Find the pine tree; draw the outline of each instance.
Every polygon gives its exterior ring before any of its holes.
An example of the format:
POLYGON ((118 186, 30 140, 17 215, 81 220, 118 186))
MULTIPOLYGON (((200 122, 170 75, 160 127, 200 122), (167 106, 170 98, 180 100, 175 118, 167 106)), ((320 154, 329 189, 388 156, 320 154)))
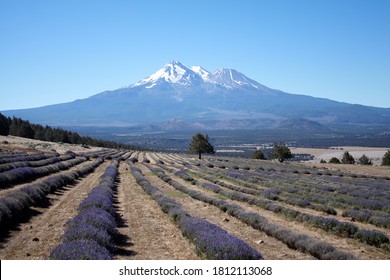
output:
POLYGON ((6 137, 9 133, 9 128, 11 123, 11 119, 6 117, 0 113, 0 135, 5 135, 6 137))
POLYGON ((384 155, 382 159, 382 165, 385 166, 390 166, 390 150, 388 150, 384 155))
POLYGON ((211 154, 215 153, 214 148, 209 142, 208 134, 204 135, 200 133, 198 133, 193 136, 189 149, 189 153, 196 153, 199 155, 199 159, 201 159, 201 154, 203 153, 207 153, 211 154))
POLYGON ((289 148, 282 142, 278 143, 275 143, 273 152, 271 154, 271 158, 274 159, 278 159, 279 162, 283 162, 287 159, 292 158, 293 156, 289 148))
POLYGON ((355 162, 354 158, 350 155, 348 151, 345 151, 343 155, 343 157, 341 161, 341 163, 346 164, 355 164, 355 162))
POLYGON ((363 165, 372 165, 372 161, 364 154, 358 159, 358 164, 363 165))

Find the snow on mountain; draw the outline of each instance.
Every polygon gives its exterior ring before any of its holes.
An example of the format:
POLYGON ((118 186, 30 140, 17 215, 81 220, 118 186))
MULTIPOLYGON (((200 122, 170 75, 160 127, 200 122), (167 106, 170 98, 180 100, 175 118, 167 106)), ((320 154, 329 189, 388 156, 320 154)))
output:
POLYGON ((211 74, 210 78, 211 82, 221 84, 228 88, 245 87, 251 87, 257 89, 261 89, 266 88, 253 80, 250 79, 241 73, 235 70, 231 69, 218 69, 213 73, 211 74))
MULTIPOLYGON (((181 63, 176 61, 172 61, 156 72, 150 76, 130 86, 135 87, 143 86, 146 88, 151 88, 157 85, 160 85, 166 83, 173 84, 177 84, 185 86, 201 83, 203 81, 202 76, 181 63)), ((198 73, 203 73, 208 71, 202 70, 198 73)))
POLYGON ((201 76, 204 81, 208 82, 210 80, 209 75, 210 77, 210 72, 209 72, 201 67, 202 66, 193 66, 189 68, 196 73, 200 76, 201 76))
POLYGON ((251 88, 259 90, 269 89, 268 88, 250 79, 238 71, 231 69, 218 69, 213 73, 211 73, 200 66, 194 66, 188 67, 177 61, 172 61, 156 72, 148 77, 130 86, 133 88, 137 87, 152 88, 156 86, 165 84, 174 85, 188 86, 192 85, 197 86, 204 84, 218 85, 228 89, 240 88, 241 87, 251 88))

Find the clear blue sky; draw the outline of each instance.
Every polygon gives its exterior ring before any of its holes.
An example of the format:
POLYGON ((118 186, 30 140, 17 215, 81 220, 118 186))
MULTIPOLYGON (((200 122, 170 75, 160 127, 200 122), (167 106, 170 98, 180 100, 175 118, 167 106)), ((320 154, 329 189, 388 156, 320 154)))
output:
POLYGON ((189 66, 199 65, 210 71, 220 68, 232 68, 269 87, 289 92, 372 106, 390 107, 390 0, 353 1, 313 0, 302 1, 254 0, 224 1, 210 0, 184 1, 66 0, 35 1, 0 0, 0 110, 26 108, 71 101, 87 97, 106 90, 112 90, 132 84, 156 71, 171 60, 177 60, 189 66))

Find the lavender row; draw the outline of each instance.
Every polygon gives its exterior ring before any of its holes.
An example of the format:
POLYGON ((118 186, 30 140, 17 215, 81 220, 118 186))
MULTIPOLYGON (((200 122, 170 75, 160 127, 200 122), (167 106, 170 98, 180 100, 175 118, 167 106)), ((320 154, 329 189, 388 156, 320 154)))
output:
POLYGON ((257 180, 262 180, 268 176, 273 180, 293 181, 295 184, 299 183, 300 187, 303 188, 309 192, 314 189, 325 194, 328 192, 333 192, 355 197, 359 198, 364 198, 374 200, 379 200, 388 201, 390 197, 389 183, 384 181, 368 179, 356 179, 350 178, 329 176, 325 178, 320 178, 322 180, 317 180, 319 177, 315 175, 303 176, 302 175, 281 173, 279 174, 267 172, 261 169, 256 169, 256 173, 251 172, 247 172, 247 175, 257 180), (336 183, 337 187, 331 187, 331 183, 336 183), (319 181, 319 184, 313 184, 313 181, 319 181))
POLYGON ((216 185, 208 183, 201 183, 200 186, 234 200, 245 202, 252 205, 255 205, 262 208, 285 216, 296 221, 304 223, 324 230, 338 236, 356 239, 366 244, 378 247, 389 248, 390 250, 390 240, 385 234, 379 231, 362 229, 351 223, 343 222, 333 218, 329 218, 301 212, 293 209, 282 206, 282 205, 265 200, 258 199, 254 197, 243 194, 239 192, 227 191, 216 185))
POLYGON ((0 166, 0 172, 4 172, 10 170, 21 167, 39 167, 55 163, 57 162, 69 160, 75 158, 75 155, 71 154, 66 154, 68 155, 60 156, 56 156, 45 159, 33 161, 23 161, 10 163, 2 164, 0 166))
POLYGON ((193 198, 215 206, 256 229, 260 230, 273 237, 281 241, 291 248, 308 253, 319 259, 354 259, 355 257, 351 254, 340 251, 327 242, 323 242, 304 234, 299 234, 294 232, 279 225, 271 223, 268 220, 257 213, 245 211, 244 209, 237 205, 212 197, 207 196, 197 191, 189 189, 178 182, 169 177, 163 170, 157 173, 158 177, 172 186, 177 190, 187 194, 193 198))
POLYGON ((119 151, 115 149, 104 149, 102 150, 84 153, 81 154, 81 156, 90 157, 94 158, 101 157, 105 159, 119 159, 122 155, 126 153, 125 151, 119 151))
POLYGON ((41 167, 21 167, 17 168, 1 173, 0 174, 0 189, 5 188, 11 185, 31 180, 57 172, 68 169, 87 160, 85 157, 81 157, 62 162, 59 162, 45 166, 41 167))
MULTIPOLYGON (((205 179, 221 186, 236 191, 232 192, 225 191, 218 186, 207 183, 201 183, 200 186, 230 198, 230 199, 242 201, 285 216, 323 229, 337 235, 360 239, 364 242, 379 247, 389 242, 388 237, 382 233, 377 231, 364 231, 364 235, 361 234, 362 230, 350 223, 340 222, 334 219, 303 213, 299 211, 285 207, 267 200, 255 198, 244 194, 268 196, 276 201, 279 191, 274 189, 268 189, 261 192, 257 190, 245 189, 227 184, 209 176, 203 176, 198 173, 195 174, 205 179)), ((335 210, 326 206, 320 207, 320 205, 315 206, 305 199, 289 197, 285 202, 289 204, 296 205, 301 207, 310 208, 323 211, 333 215, 337 214, 335 210)), ((174 173, 176 175, 187 172, 182 171, 174 173)), ((184 174, 179 177, 183 178, 184 174)), ((233 176, 236 178, 239 176, 233 176)))
MULTIPOLYGON (((301 180, 301 176, 297 176, 285 182, 275 175, 269 175, 270 182, 266 182, 264 178, 260 178, 251 174, 241 174, 236 172, 220 171, 219 173, 225 175, 230 181, 232 177, 247 187, 257 181, 279 191, 284 193, 286 197, 291 197, 285 202, 301 206, 306 206, 303 204, 314 202, 320 204, 332 206, 344 209, 351 209, 356 207, 378 211, 383 213, 390 213, 390 204, 385 192, 382 197, 375 199, 369 199, 362 197, 355 197, 347 192, 342 191, 346 186, 340 186, 334 187, 321 185, 321 183, 313 184, 312 180, 306 183, 306 185, 297 185, 297 181, 301 180), (291 184, 290 182, 294 182, 294 186, 286 185, 286 183, 291 184), (304 201, 300 197, 307 197, 304 201), (307 201, 309 197, 311 201, 307 201)), ((373 224, 384 227, 388 227, 386 216, 385 214, 385 219, 379 218, 384 215, 379 213, 377 215, 373 215, 373 224)), ((357 192, 356 188, 355 186, 355 192, 357 192)))
POLYGON ((66 185, 74 184, 76 180, 91 172, 104 161, 101 159, 96 159, 95 161, 77 170, 64 174, 52 176, 37 184, 27 186, 20 189, 9 192, 7 195, 0 198, 0 228, 3 230, 9 228, 13 223, 17 223, 32 206, 37 206, 46 201, 47 195, 66 185))
MULTIPOLYGON (((303 199, 300 197, 287 197, 286 199, 282 199, 280 195, 280 190, 275 188, 268 188, 264 189, 250 183, 244 184, 245 188, 234 186, 221 181, 214 177, 216 175, 211 176, 205 175, 198 172, 194 172, 195 176, 199 176, 204 179, 213 183, 232 190, 247 194, 264 197, 268 200, 276 200, 283 201, 288 204, 304 208, 309 208, 314 210, 319 211, 332 215, 337 215, 337 211, 333 208, 323 204, 316 204, 307 199, 303 199)), ((240 182, 236 180, 240 185, 240 182)))
POLYGON ((115 246, 115 239, 118 235, 116 218, 115 220, 116 213, 114 205, 114 193, 115 181, 117 176, 118 160, 113 160, 110 166, 106 168, 105 172, 100 178, 100 182, 88 195, 80 204, 78 208, 78 214, 73 218, 67 222, 65 231, 62 238, 62 242, 53 249, 50 254, 50 259, 59 260, 108 260, 112 259, 112 252, 115 246))
POLYGON ((163 212, 167 213, 179 227, 182 232, 183 236, 187 237, 191 242, 195 244, 197 254, 203 258, 210 259, 241 259, 245 260, 258 259, 262 259, 261 254, 251 247, 245 242, 231 235, 220 227, 205 220, 190 216, 187 212, 184 211, 179 203, 173 199, 167 197, 156 187, 151 185, 149 181, 145 178, 140 170, 134 166, 132 162, 128 161, 133 175, 138 183, 159 205, 163 212))
MULTIPOLYGON (((273 200, 280 200, 285 202, 285 203, 305 208, 309 208, 329 214, 336 215, 337 213, 329 204, 346 210, 341 214, 345 217, 351 217, 351 221, 356 221, 373 224, 378 227, 390 228, 390 217, 388 213, 390 209, 388 195, 382 190, 389 186, 381 182, 377 181, 373 182, 365 182, 366 189, 358 188, 355 186, 347 186, 343 185, 335 187, 319 183, 312 187, 313 183, 313 178, 306 182, 306 186, 298 186, 296 181, 306 181, 301 179, 302 176, 293 175, 292 181, 294 181, 295 187, 281 183, 278 177, 270 171, 264 171, 268 177, 272 177, 272 181, 268 182, 263 178, 257 176, 245 174, 245 172, 240 172, 225 171, 215 174, 203 169, 199 169, 204 172, 213 176, 205 176, 197 172, 196 175, 204 178, 212 182, 225 187, 246 193, 257 194, 273 200), (240 190, 232 188, 227 184, 216 179, 215 177, 223 177, 248 188, 251 190, 240 190), (380 199, 384 202, 369 198, 370 192, 374 191, 379 192, 383 194, 380 199), (256 185, 252 183, 257 181, 264 185, 268 185, 269 189, 262 190, 256 185), (364 193, 366 197, 358 197, 359 193, 364 193), (372 188, 368 189, 367 184, 372 183, 372 188)), ((338 178, 331 178, 337 182, 338 178)), ((351 183, 352 179, 346 180, 351 183)))
POLYGON ((7 157, 1 158, 0 160, 0 164, 10 163, 14 162, 29 161, 40 160, 49 158, 55 156, 55 154, 47 155, 48 154, 38 153, 36 154, 21 154, 23 155, 18 154, 7 157))

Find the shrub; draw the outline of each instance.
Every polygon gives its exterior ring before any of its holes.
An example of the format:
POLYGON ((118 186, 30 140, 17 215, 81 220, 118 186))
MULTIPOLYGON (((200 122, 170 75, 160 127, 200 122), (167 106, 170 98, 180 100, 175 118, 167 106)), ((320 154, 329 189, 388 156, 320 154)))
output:
POLYGON ((364 154, 358 159, 358 164, 363 165, 371 165, 373 164, 371 160, 364 154))
POLYGON ((341 163, 339 159, 335 157, 332 157, 329 161, 329 163, 336 164, 340 164, 341 163))
POLYGON ((63 243, 54 248, 50 254, 49 258, 53 260, 111 260, 112 257, 109 251, 105 248, 99 245, 96 241, 90 240, 81 239, 63 243))
POLYGON ((85 224, 77 224, 73 226, 68 227, 63 236, 63 241, 64 243, 77 240, 87 240, 96 241, 100 246, 104 247, 109 250, 112 249, 113 245, 114 245, 112 237, 105 229, 97 227, 87 223, 85 224))
POLYGON ((257 159, 264 160, 266 159, 264 154, 261 150, 257 150, 255 151, 254 151, 252 155, 252 159, 257 159))
POLYGON ((175 174, 175 175, 183 179, 184 180, 189 181, 193 181, 194 179, 188 175, 188 173, 183 170, 179 170, 173 173, 175 174))
POLYGON ((347 210, 341 215, 344 217, 350 217, 357 221, 362 222, 368 222, 370 219, 372 215, 370 211, 366 210, 347 210))
POLYGON ((183 235, 187 237, 196 244, 196 250, 198 254, 203 255, 206 259, 225 260, 253 260, 262 259, 262 256, 255 250, 243 241, 230 235, 224 230, 219 227, 204 220, 198 219, 191 217, 186 217, 181 220, 180 225, 183 235))
POLYGON ((382 232, 371 230, 359 229, 355 234, 355 238, 369 245, 372 245, 377 247, 381 247, 381 246, 389 243, 390 241, 388 237, 384 234, 382 232))

